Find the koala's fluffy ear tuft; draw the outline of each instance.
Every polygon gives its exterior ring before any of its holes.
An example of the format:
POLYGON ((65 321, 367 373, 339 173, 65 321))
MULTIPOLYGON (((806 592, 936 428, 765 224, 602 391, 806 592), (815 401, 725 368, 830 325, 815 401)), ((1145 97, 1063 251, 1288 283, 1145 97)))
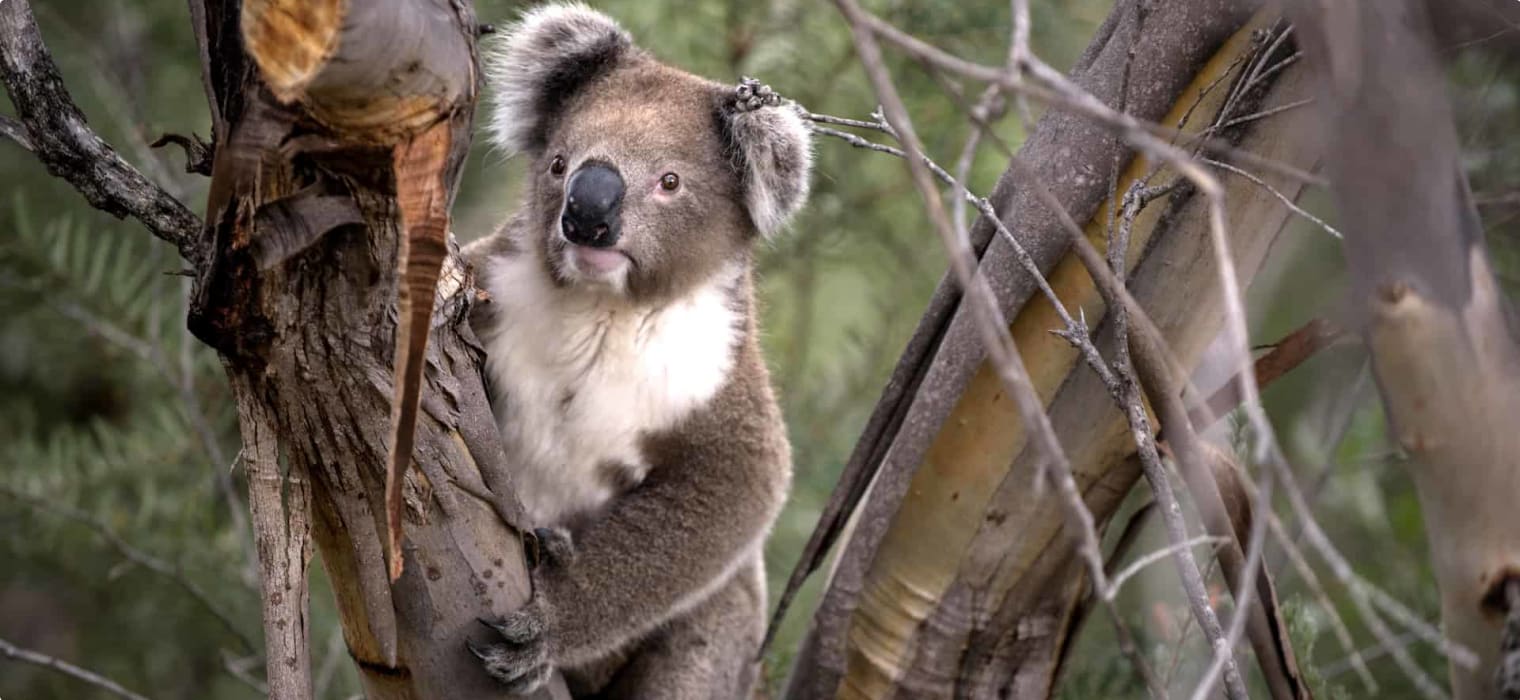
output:
POLYGON ((809 188, 812 159, 811 132, 799 108, 792 104, 767 104, 763 106, 746 106, 742 96, 737 100, 730 100, 723 109, 724 132, 735 163, 741 170, 746 206, 756 229, 762 236, 770 236, 781 229, 806 201, 809 188))
POLYGON ((487 128, 494 143, 510 153, 543 149, 547 141, 549 126, 581 88, 613 68, 633 50, 631 37, 614 20, 579 3, 545 5, 526 12, 518 23, 505 30, 496 46, 485 53, 484 75, 494 97, 487 128))

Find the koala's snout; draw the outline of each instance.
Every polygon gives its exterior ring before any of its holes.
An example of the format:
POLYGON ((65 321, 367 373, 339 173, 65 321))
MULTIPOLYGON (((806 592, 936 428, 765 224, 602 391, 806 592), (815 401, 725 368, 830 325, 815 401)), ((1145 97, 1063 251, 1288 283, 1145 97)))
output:
POLYGON ((620 210, 626 186, 617 171, 603 164, 589 163, 575 172, 569 180, 566 199, 561 218, 562 233, 568 241, 581 245, 600 248, 612 247, 618 240, 620 233, 620 210))

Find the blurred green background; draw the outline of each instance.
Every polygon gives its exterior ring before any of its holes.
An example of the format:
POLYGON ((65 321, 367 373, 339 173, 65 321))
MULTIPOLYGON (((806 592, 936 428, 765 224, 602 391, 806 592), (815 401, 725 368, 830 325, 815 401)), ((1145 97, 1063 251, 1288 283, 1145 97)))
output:
MULTIPOLYGON (((100 213, 11 142, 0 142, 0 638, 96 670, 152 698, 258 698, 260 633, 233 409, 216 356, 185 331, 187 282, 176 254, 137 225, 100 213), (147 555, 205 592, 205 603, 139 560, 147 555), (140 555, 136 563, 109 538, 118 537, 140 555)), ((900 350, 945 266, 901 162, 822 139, 811 203, 789 232, 767 247, 761 258, 764 342, 789 422, 796 459, 796 488, 767 551, 773 594, 783 584, 900 350)), ((1269 407, 1327 529, 1365 574, 1433 621, 1438 610, 1415 497, 1387 439, 1360 351, 1352 347, 1320 356, 1268 392, 1269 407)), ((33 8, 69 86, 94 127, 132 163, 199 212, 207 181, 182 171, 182 154, 146 146, 163 132, 208 134, 209 122, 185 3, 39 0, 33 8)), ((863 118, 876 106, 840 19, 827 4, 797 0, 633 0, 599 3, 662 59, 719 80, 755 75, 814 111, 863 118)), ((1516 121, 1517 72, 1479 44, 1453 57, 1452 82, 1476 192, 1500 201, 1483 207, 1503 274, 1515 273, 1515 198, 1502 196, 1517 181, 1520 159, 1507 141, 1516 121)), ((1338 245, 1320 230, 1297 225, 1285 235, 1251 295, 1255 340, 1268 343, 1315 315, 1335 313, 1341 270, 1338 245)), ((1000 64, 1008 34, 1007 3, 952 0, 892 0, 866 3, 900 27, 965 57, 1000 64)), ((1180 683, 1197 673, 1200 649, 1169 567, 1157 567, 1123 596, 1144 648, 1180 683)), ((1272 554, 1301 654, 1324 697, 1364 695, 1326 626, 1326 614, 1272 554)), ((480 145, 471 159, 454 216, 461 241, 485 235, 515 204, 519 166, 480 145)), ((940 84, 914 65, 894 59, 891 65, 928 148, 941 162, 952 163, 967 134, 966 121, 940 84)), ((1034 49, 1058 68, 1070 66, 1110 7, 1100 0, 1033 1, 1034 49)), ((1082 636, 1062 686, 1066 698, 1127 697, 1142 694, 1103 624, 1082 636)), ((312 634, 320 698, 346 698, 358 693, 320 567, 314 567, 312 634)), ((92 697, 98 692, 51 672, 0 658, 0 696, 12 700, 92 697)), ((772 679, 783 673, 820 582, 811 583, 769 659, 772 679)), ((1002 156, 985 149, 973 170, 972 188, 987 192, 1004 165, 1002 156)), ((1369 662, 1389 698, 1408 685, 1384 656, 1369 662)), ((521 3, 479 1, 481 21, 509 24, 521 3)), ((1444 677, 1444 661, 1412 640, 1410 647, 1429 671, 1444 677)), ((1015 146, 1024 136, 1015 118, 998 128, 1015 146)))

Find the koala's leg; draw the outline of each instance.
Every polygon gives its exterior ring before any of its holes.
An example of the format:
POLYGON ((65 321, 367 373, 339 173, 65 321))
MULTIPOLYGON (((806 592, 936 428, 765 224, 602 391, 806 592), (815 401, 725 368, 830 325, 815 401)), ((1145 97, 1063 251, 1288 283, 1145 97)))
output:
POLYGON ((668 698, 672 700, 746 700, 752 696, 759 669, 755 656, 766 625, 766 596, 762 561, 759 555, 741 568, 727 584, 706 601, 684 615, 668 622, 641 644, 600 697, 613 698, 668 698))

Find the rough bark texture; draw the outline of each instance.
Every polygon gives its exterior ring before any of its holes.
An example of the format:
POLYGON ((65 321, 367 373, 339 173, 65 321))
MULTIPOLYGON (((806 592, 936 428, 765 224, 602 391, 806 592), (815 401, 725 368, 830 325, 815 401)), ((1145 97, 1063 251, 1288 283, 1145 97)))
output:
POLYGON ((1514 417, 1520 414, 1520 352, 1513 315, 1495 280, 1461 162, 1442 70, 1429 41, 1425 6, 1415 2, 1322 3, 1306 0, 1293 4, 1308 56, 1315 64, 1331 180, 1343 224, 1357 326, 1365 335, 1393 434, 1410 457, 1442 601, 1444 633, 1479 654, 1478 668, 1451 665, 1453 692, 1458 699, 1497 697, 1495 670, 1500 666, 1507 583, 1520 577, 1520 460, 1520 431, 1514 430, 1514 417))
POLYGON ((68 181, 94 206, 117 217, 133 216, 160 238, 171 243, 193 261, 192 232, 199 228, 199 222, 191 211, 127 164, 113 149, 90 130, 83 115, 67 91, 36 26, 29 2, 21 0, 0 5, 0 72, 4 73, 6 90, 16 110, 21 125, 5 126, 7 133, 23 126, 24 145, 33 152, 52 174, 68 181))
MULTIPOLYGON (((851 622, 867 591, 881 544, 898 515, 898 508, 943 425, 955 429, 960 419, 946 421, 980 371, 990 382, 991 372, 982 366, 984 353, 968 314, 961 313, 958 294, 947 279, 935 297, 841 479, 860 494, 870 483, 870 497, 856 515, 858 522, 840 557, 789 682, 788 697, 830 697, 836 692, 875 692, 851 682, 841 687, 848 668, 868 667, 884 659, 892 666, 901 650, 862 649, 858 644, 864 628, 851 622)), ((1128 112, 1141 119, 1156 120, 1165 115, 1210 56, 1249 18, 1253 3, 1214 0, 1168 3, 1154 8, 1140 33, 1125 103, 1128 112)), ((1077 220, 1094 216, 1107 193, 1110 171, 1126 152, 1105 129, 1079 116, 1053 110, 1042 118, 1018 155, 1031 165, 1077 220)), ((1050 271, 1063 258, 1068 242, 1056 218, 1009 172, 1000 180, 990 200, 1043 270, 1050 271)), ((1072 79, 1111 106, 1118 106, 1121 77, 1135 33, 1135 4, 1121 1, 1073 70, 1072 79)), ((1034 292, 1034 283, 1019 269, 1005 240, 991 240, 994 226, 980 219, 972 228, 973 240, 986 248, 981 264, 1006 314, 1014 316, 1034 292)), ((933 530, 950 537, 928 554, 930 559, 959 557, 966 539, 978 526, 937 516, 921 522, 939 522, 933 530)), ((1018 422, 992 382, 984 398, 1005 404, 1008 420, 981 424, 984 435, 1007 435, 1018 422)), ((839 531, 850 509, 827 510, 819 530, 839 531)), ((930 596, 907 619, 921 619, 936 602, 930 596)), ((989 496, 991 487, 981 492, 956 490, 945 497, 989 496)), ((1051 321, 1038 329, 1040 334, 1060 324, 1051 321)), ((944 578, 927 590, 943 590, 944 578)), ((949 578, 954 564, 940 575, 949 578)), ((1079 579, 1068 574, 1074 589, 1079 579)))
MULTIPOLYGON (((964 320, 957 317, 939 344, 932 368, 895 438, 885 462, 829 586, 789 686, 790 697, 963 697, 1046 697, 1084 581, 1055 499, 1034 492, 1039 456, 1025 446, 1017 416, 964 320)), ((1066 345, 1046 332, 1062 325, 1044 299, 1024 305, 1033 284, 1022 276, 999 240, 982 260, 1008 306, 1019 310, 1012 331, 1078 475, 1090 508, 1101 522, 1110 517, 1135 479, 1132 438, 1106 391, 1066 345)), ((1190 365, 1222 326, 1222 294, 1208 244, 1204 206, 1199 197, 1138 218, 1129 250, 1134 295, 1148 307, 1177 358, 1190 365)), ((1199 129, 1219 110, 1219 93, 1199 101, 1200 88, 1230 70, 1238 57, 1257 49, 1246 29, 1220 50, 1223 38, 1239 29, 1250 9, 1209 5, 1206 17, 1229 24, 1204 24, 1154 15, 1145 23, 1181 47, 1146 36, 1132 66, 1129 111, 1138 115, 1172 125, 1196 102, 1190 128, 1199 129), (1158 98, 1157 85, 1175 85, 1158 98)), ((1107 192, 1107 174, 1116 157, 1112 136, 1055 116, 1056 127, 1042 123, 1023 153, 1077 217, 1089 218, 1107 192)), ((1090 320, 1102 316, 1103 307, 1079 261, 1043 257, 1062 248, 1063 235, 1032 193, 1027 190, 1005 210, 1005 220, 1049 271, 1052 286, 1073 312, 1081 306, 1090 320), (1049 222, 1048 238, 1023 236, 1024 228, 1049 222)), ((1273 195, 1240 178, 1227 181, 1234 252, 1243 279, 1249 279, 1289 214, 1273 195)), ((1099 33, 1099 46, 1112 43, 1110 61, 1097 49, 1077 72, 1112 104, 1132 28, 1124 29, 1123 5, 1110 32, 1099 33), (1084 72, 1107 68, 1110 81, 1084 72)), ((1261 122, 1243 137, 1242 146, 1301 167, 1313 166, 1313 153, 1283 136, 1302 126, 1296 114, 1261 122)), ((1302 94, 1295 71, 1284 71, 1262 105, 1289 102, 1302 94)), ((1119 183, 1120 192, 1150 166, 1136 161, 1119 183)), ((1298 185, 1270 175, 1266 181, 1293 197, 1298 185)), ((1087 230, 1102 245, 1101 216, 1087 230)), ((1017 191, 1010 172, 999 189, 1017 191)), ((1107 328, 1099 332, 1100 346, 1111 344, 1107 328)))
MULTIPOLYGON (((392 585, 384 558, 385 469, 392 430, 392 361, 397 322, 397 259, 403 235, 397 181, 434 179, 442 190, 429 212, 448 205, 468 146, 475 88, 473 14, 466 3, 353 1, 343 3, 213 2, 197 14, 219 130, 208 212, 209 264, 200 271, 190 323, 199 337, 222 353, 243 416, 263 416, 287 465, 289 483, 309 483, 313 534, 335 589, 347 644, 370 698, 499 697, 503 693, 465 650, 465 638, 485 633, 476 618, 510 612, 529 595, 519 536, 507 525, 518 520, 501 449, 479 377, 482 355, 466 324, 474 286, 455 256, 447 262, 425 355, 424 386, 411 469, 405 480, 405 573, 392 585), (405 158, 407 143, 425 143, 446 149, 441 158, 405 158), (434 162, 436 173, 397 173, 412 162, 434 162)), ((265 491, 253 489, 257 512, 265 491)))
POLYGON ((310 644, 308 570, 311 554, 311 487, 303 474, 283 475, 279 462, 279 447, 267 406, 251 402, 239 404, 239 420, 243 443, 243 462, 249 485, 252 526, 260 569, 262 616, 264 623, 266 665, 278 670, 267 674, 269 697, 296 700, 313 698, 310 644))
MULTIPOLYGON (((450 250, 436 250, 446 280, 436 295, 437 313, 418 317, 433 337, 426 347, 416 447, 405 482, 406 574, 391 584, 383 557, 384 471, 392 426, 392 371, 402 210, 411 210, 406 226, 442 242, 446 214, 468 146, 476 88, 474 10, 459 0, 189 1, 212 116, 214 159, 204 226, 189 210, 132 169, 90 130, 62 84, 25 0, 0 1, 0 74, 19 116, 0 125, 103 211, 137 217, 156 235, 175 244, 197 274, 188 326, 221 355, 238 405, 261 571, 270 694, 276 698, 310 698, 307 572, 314 537, 335 588, 346 642, 371 698, 487 698, 504 694, 465 650, 466 637, 486 634, 477 617, 510 613, 529 593, 509 473, 480 377, 481 350, 470 334, 466 316, 475 291, 468 272, 450 250)), ((421 306, 435 299, 430 287, 415 295, 421 306)))

